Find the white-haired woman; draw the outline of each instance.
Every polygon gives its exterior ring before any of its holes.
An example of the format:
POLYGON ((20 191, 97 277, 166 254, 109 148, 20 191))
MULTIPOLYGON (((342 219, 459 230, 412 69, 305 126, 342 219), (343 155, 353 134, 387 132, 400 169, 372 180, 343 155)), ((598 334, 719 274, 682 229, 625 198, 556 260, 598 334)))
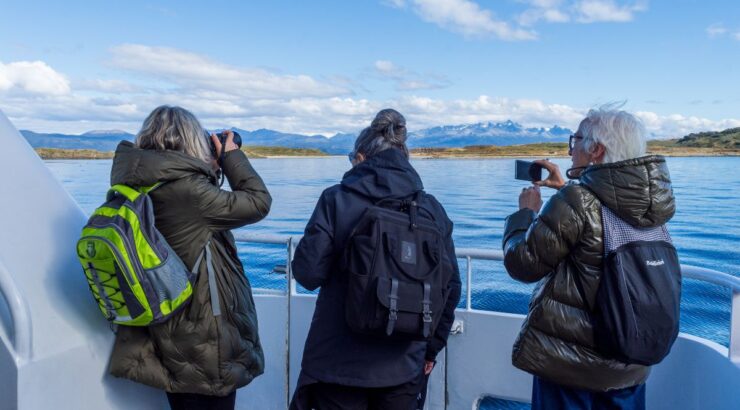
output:
POLYGON ((150 194, 154 207, 156 226, 186 266, 193 266, 207 243, 210 248, 216 288, 211 288, 205 263, 201 263, 191 302, 178 314, 164 323, 148 327, 119 327, 110 363, 110 372, 115 376, 125 378, 166 391, 171 409, 234 409, 236 389, 247 384, 263 372, 264 358, 257 331, 257 318, 250 285, 245 274, 230 230, 259 221, 267 215, 271 204, 271 198, 262 180, 252 167, 246 156, 233 141, 233 133, 229 132, 223 146, 215 135, 208 136, 194 115, 181 107, 159 106, 146 119, 133 144, 125 140, 117 147, 111 173, 111 183, 128 185, 135 188, 164 183, 150 194), (220 168, 229 181, 232 191, 220 190, 214 170, 214 158, 220 158, 220 168), (216 149, 212 153, 208 137, 216 149))
POLYGON ((525 282, 539 282, 533 296, 528 315, 513 349, 512 361, 515 366, 534 375, 532 409, 641 409, 645 407, 645 381, 651 368, 637 364, 627 364, 602 354, 595 344, 591 315, 603 270, 605 247, 603 212, 608 212, 633 227, 640 229, 656 228, 666 223, 674 215, 675 203, 665 159, 659 156, 645 156, 646 142, 644 126, 634 115, 608 106, 589 111, 568 143, 573 166, 565 174, 576 181, 566 183, 555 164, 545 160, 537 161, 551 172, 548 178, 522 190, 519 199, 519 211, 507 217, 503 242, 505 267, 513 278, 525 282), (559 190, 542 209, 539 185, 559 190))

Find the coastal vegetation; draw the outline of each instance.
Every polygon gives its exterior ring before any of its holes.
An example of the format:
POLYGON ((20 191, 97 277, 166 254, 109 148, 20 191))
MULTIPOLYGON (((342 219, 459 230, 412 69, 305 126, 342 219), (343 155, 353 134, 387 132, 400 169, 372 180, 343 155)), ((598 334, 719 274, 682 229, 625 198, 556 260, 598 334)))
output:
MULTIPOLYGON (((648 153, 669 156, 740 156, 740 128, 733 128, 718 132, 706 132, 691 134, 679 139, 657 140, 648 140, 648 153)), ((473 157, 477 158, 496 157, 567 157, 567 144, 563 142, 555 143, 537 143, 518 145, 473 145, 462 147, 430 148, 417 148, 410 150, 414 157, 443 158, 473 157)), ((295 148, 279 146, 256 146, 250 145, 242 148, 250 158, 293 157, 314 157, 331 155, 321 149, 311 148, 295 148)), ((35 148, 41 159, 109 159, 113 157, 113 152, 87 149, 35 148)))
MULTIPOLYGON (((264 146, 246 146, 241 149, 251 158, 258 158, 281 157, 287 156, 294 157, 306 157, 325 156, 329 155, 319 149, 295 148, 264 146)), ((114 151, 101 151, 89 149, 69 149, 47 148, 36 148, 35 150, 42 159, 113 159, 114 151)))
MULTIPOLYGON (((668 156, 740 156, 740 127, 719 132, 706 132, 695 134, 691 134, 680 139, 656 140, 648 141, 647 150, 649 154, 656 154, 668 156)), ((421 148, 412 150, 412 155, 421 157, 436 158, 459 157, 568 157, 568 150, 567 143, 536 143, 530 144, 506 146, 478 145, 459 148, 421 148)))
POLYGON ((263 146, 246 146, 242 148, 250 158, 257 158, 291 156, 303 157, 308 156, 327 156, 328 154, 322 150, 309 148, 293 148, 285 147, 263 146))

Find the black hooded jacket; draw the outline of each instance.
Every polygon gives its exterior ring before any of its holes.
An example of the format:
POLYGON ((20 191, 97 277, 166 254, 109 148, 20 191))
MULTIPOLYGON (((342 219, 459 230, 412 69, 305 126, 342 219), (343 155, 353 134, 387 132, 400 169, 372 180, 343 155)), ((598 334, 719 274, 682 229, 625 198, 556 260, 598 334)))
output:
POLYGON ((296 280, 309 290, 321 287, 309 333, 306 341, 302 365, 303 375, 321 382, 363 387, 387 387, 405 383, 419 376, 425 360, 433 360, 446 343, 460 296, 460 278, 452 237, 453 226, 442 207, 433 196, 424 193, 419 204, 433 215, 446 239, 447 260, 446 269, 453 270, 449 284, 450 292, 443 315, 433 336, 429 341, 411 341, 383 340, 353 333, 345 323, 344 311, 347 283, 339 263, 347 238, 367 207, 373 203, 385 198, 408 199, 423 188, 420 178, 401 151, 393 148, 381 152, 356 166, 345 174, 341 184, 332 186, 323 192, 307 225, 304 236, 296 250, 291 269, 296 280))

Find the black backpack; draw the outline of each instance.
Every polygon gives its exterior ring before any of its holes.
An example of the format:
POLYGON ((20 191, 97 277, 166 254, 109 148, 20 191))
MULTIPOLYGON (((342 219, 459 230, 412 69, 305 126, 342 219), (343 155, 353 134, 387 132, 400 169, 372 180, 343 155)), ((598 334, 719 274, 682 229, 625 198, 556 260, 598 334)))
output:
POLYGON ((681 274, 678 256, 665 225, 652 228, 635 228, 625 222, 606 207, 602 205, 602 218, 604 230, 604 250, 606 255, 602 277, 597 291, 595 304, 592 314, 592 321, 597 349, 604 355, 629 364, 653 365, 659 363, 668 353, 679 332, 680 299, 681 295, 681 274))
POLYGON ((387 338, 411 340, 423 340, 429 338, 435 330, 441 316, 448 294, 449 269, 443 269, 444 236, 430 213, 419 204, 423 191, 418 191, 411 200, 382 200, 368 207, 348 237, 342 263, 348 278, 345 313, 346 323, 355 332, 387 338))

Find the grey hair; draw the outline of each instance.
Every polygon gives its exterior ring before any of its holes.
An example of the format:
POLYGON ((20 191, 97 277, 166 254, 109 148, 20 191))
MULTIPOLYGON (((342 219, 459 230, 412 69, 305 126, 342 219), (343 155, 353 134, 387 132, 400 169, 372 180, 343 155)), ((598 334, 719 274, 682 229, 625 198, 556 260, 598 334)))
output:
POLYGON ((143 149, 166 150, 178 151, 202 160, 207 163, 211 162, 212 156, 206 132, 194 115, 182 107, 162 105, 154 109, 144 121, 141 129, 137 135, 135 142, 136 146, 143 149))
POLYGON ((580 123, 578 131, 584 138, 584 147, 589 153, 597 143, 602 144, 605 149, 604 163, 611 163, 644 156, 646 152, 646 130, 642 121, 632 114, 619 109, 623 104, 611 103, 589 110, 584 120, 580 123))
POLYGON ((407 136, 406 123, 404 116, 394 109, 384 109, 377 113, 370 126, 364 129, 359 135, 355 142, 354 153, 362 153, 366 158, 370 158, 378 153, 394 147, 402 150, 407 158, 409 157, 408 147, 406 145, 407 136))

